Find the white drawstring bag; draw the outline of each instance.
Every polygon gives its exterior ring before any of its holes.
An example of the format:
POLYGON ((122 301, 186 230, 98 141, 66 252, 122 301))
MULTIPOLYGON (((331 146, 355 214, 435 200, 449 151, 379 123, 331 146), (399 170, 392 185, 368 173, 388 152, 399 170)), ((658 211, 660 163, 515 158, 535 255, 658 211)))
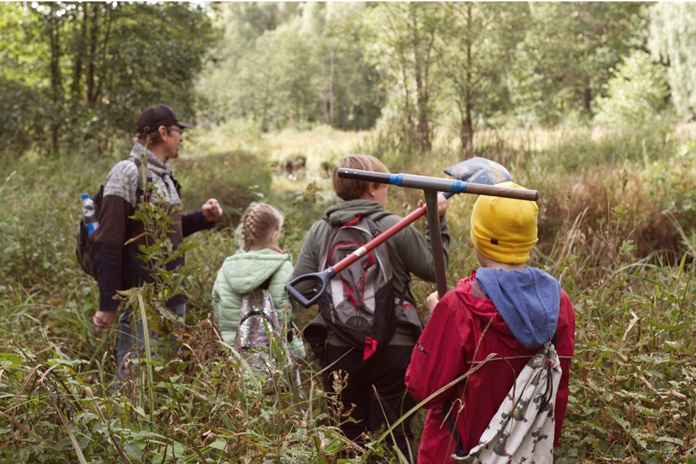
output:
POLYGON ((513 462, 525 462, 552 463, 555 425, 554 407, 562 373, 558 356, 552 342, 548 342, 532 357, 517 377, 516 381, 479 440, 479 444, 466 453, 458 449, 451 457, 456 462, 471 464, 505 464, 513 462))

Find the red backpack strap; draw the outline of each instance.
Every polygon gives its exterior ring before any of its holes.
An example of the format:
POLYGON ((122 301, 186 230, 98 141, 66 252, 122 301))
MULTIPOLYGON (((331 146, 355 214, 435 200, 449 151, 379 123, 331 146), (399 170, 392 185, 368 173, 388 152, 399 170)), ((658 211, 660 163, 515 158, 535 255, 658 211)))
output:
POLYGON ((361 216, 356 216, 355 218, 348 222, 343 224, 343 226, 348 226, 356 224, 361 218, 361 216))

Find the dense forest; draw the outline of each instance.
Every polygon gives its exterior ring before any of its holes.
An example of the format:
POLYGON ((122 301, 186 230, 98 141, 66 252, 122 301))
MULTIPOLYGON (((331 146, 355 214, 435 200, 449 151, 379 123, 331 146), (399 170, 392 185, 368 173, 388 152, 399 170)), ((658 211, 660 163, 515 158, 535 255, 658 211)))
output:
POLYGON ((48 3, 3 3, 0 7, 0 30, 4 39, 0 52, 0 107, 5 114, 0 149, 16 154, 29 149, 51 153, 74 151, 91 144, 101 147, 113 137, 132 132, 132 115, 148 104, 165 101, 203 126, 241 126, 264 132, 290 127, 301 129, 323 124, 343 131, 380 128, 396 142, 428 152, 435 137, 446 136, 455 139, 464 152, 476 147, 476 134, 480 129, 596 122, 606 128, 646 123, 652 125, 656 119, 694 118, 696 101, 693 46, 696 39, 696 6, 689 3, 566 2, 558 3, 491 2, 473 3, 195 3, 52 2, 48 3))
MULTIPOLYGON (((282 358, 273 374, 271 395, 230 347, 222 343, 211 313, 211 288, 224 259, 238 249, 234 228, 251 200, 269 201, 286 215, 280 247, 296 260, 309 227, 335 200, 329 174, 337 159, 351 153, 369 153, 381 159, 392 171, 444 177, 443 170, 475 155, 503 163, 517 183, 539 191, 539 240, 530 263, 556 277, 572 300, 576 315, 575 354, 571 362, 568 408, 555 463, 696 463, 696 120, 696 3, 598 2, 223 2, 0 2, 0 232, 0 463, 400 463, 411 461, 386 445, 390 429, 370 435, 366 448, 357 447, 340 432, 340 413, 349 408, 336 395, 323 391, 319 363, 311 356, 301 363, 299 386, 282 358), (185 240, 186 267, 166 269, 171 243, 153 231, 154 245, 144 250, 159 279, 119 295, 161 336, 132 363, 141 367, 114 392, 116 333, 96 332, 91 322, 100 297, 96 283, 80 269, 74 255, 82 192, 95 193, 114 163, 128 154, 142 108, 164 102, 196 127, 186 130, 181 156, 172 163, 187 211, 215 196, 225 212, 216 227, 185 240), (174 325, 163 304, 176 291, 188 296, 185 328, 176 345, 169 343, 174 325)), ((469 237, 473 194, 452 196, 447 214, 451 236, 447 286, 451 289, 477 265, 469 237)), ((388 210, 406 217, 422 198, 422 190, 390 186, 388 210)), ((415 277, 411 284, 423 324, 429 319, 426 298, 436 287, 415 277)), ((136 212, 156 231, 166 230, 166 217, 150 204, 136 212)), ((414 407, 412 414, 417 448, 425 412, 414 407)), ((295 319, 301 330, 317 311, 314 306, 295 319)))

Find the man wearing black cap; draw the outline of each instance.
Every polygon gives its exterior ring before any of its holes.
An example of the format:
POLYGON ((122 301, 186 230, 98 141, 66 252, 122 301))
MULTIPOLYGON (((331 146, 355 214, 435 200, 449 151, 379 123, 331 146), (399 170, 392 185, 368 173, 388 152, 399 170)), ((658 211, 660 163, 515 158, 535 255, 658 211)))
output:
MULTIPOLYGON (((99 227, 94 234, 94 249, 99 291, 99 309, 93 317, 94 324, 106 332, 116 321, 119 301, 114 298, 118 291, 136 287, 153 280, 145 264, 139 257, 138 247, 146 242, 143 223, 132 218, 139 200, 138 195, 142 189, 141 170, 147 170, 149 199, 150 203, 157 203, 170 214, 174 221, 168 233, 174 250, 183 242, 184 237, 201 230, 212 228, 222 212, 216 199, 209 199, 198 211, 182 215, 179 185, 172 176, 169 159, 178 157, 179 146, 183 140, 182 131, 192 125, 180 121, 171 108, 161 104, 145 108, 137 122, 137 135, 129 157, 116 164, 106 178, 99 216, 99 227)), ((142 323, 134 327, 131 320, 132 308, 127 308, 119 314, 119 339, 117 353, 117 361, 120 376, 124 374, 124 362, 132 349, 142 343, 142 323)), ((184 294, 177 294, 167 302, 167 306, 176 316, 184 318, 186 310, 184 294)), ((168 264, 168 269, 175 269, 184 264, 183 254, 168 264)))

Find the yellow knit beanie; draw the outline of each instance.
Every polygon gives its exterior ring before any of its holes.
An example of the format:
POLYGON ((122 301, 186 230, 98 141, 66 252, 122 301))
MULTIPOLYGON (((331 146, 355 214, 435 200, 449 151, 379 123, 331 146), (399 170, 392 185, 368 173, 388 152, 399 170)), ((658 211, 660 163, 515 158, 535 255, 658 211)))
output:
MULTIPOLYGON (((517 264, 525 263, 529 258, 530 252, 537 242, 537 222, 538 208, 536 202, 499 197, 481 195, 474 204, 471 216, 471 239, 475 248, 482 254, 488 258, 502 263, 517 264)), ((495 185, 500 187, 515 188, 525 188, 509 181, 495 185)))

